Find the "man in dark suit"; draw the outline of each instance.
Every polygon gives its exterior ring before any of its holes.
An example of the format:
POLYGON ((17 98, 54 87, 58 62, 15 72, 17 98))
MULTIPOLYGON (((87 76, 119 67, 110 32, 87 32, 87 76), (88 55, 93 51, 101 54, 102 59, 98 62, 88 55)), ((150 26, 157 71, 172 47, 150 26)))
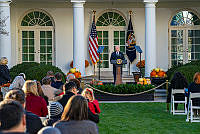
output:
MULTIPOLYGON (((115 52, 112 53, 110 59, 110 63, 112 59, 113 60, 117 60, 118 59, 125 60, 124 55, 121 51, 120 53, 120 47, 119 46, 115 46, 115 52)), ((116 67, 113 63, 113 69, 114 81, 114 85, 116 81, 116 67)), ((122 69, 122 68, 121 67, 121 69, 122 69)), ((122 73, 122 70, 121 71, 122 73)))

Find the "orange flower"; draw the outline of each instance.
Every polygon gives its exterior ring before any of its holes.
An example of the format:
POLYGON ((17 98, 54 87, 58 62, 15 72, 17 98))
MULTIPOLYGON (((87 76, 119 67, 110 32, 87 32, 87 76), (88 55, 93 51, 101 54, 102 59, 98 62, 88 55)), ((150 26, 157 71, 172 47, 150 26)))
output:
POLYGON ((138 68, 144 68, 145 66, 145 60, 140 61, 142 62, 139 61, 136 65, 138 68))

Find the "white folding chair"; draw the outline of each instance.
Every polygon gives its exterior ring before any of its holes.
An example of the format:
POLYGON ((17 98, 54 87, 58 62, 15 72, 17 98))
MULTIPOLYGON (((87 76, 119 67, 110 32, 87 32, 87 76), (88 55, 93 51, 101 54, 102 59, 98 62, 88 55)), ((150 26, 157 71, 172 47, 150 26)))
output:
POLYGON ((194 114, 194 109, 199 110, 200 110, 200 106, 194 106, 193 103, 192 99, 196 98, 200 98, 200 93, 190 93, 189 100, 188 108, 187 117, 186 121, 189 122, 189 120, 192 122, 200 122, 200 117, 195 117, 194 114))
POLYGON ((175 101, 175 94, 181 94, 185 95, 185 93, 184 89, 172 89, 171 98, 171 113, 174 115, 186 115, 187 113, 187 106, 186 108, 187 102, 187 97, 184 98, 186 99, 179 101, 175 101), (175 110, 175 103, 182 104, 184 104, 184 109, 182 110, 175 110))

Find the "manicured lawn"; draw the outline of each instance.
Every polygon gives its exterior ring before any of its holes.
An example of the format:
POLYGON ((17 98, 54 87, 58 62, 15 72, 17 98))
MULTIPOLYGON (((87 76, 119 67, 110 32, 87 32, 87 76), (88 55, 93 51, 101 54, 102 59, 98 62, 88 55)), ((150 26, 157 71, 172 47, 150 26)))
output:
POLYGON ((200 134, 200 123, 189 123, 185 121, 186 119, 186 115, 176 115, 174 116, 165 111, 166 107, 166 103, 116 103, 112 104, 104 103, 100 103, 101 111, 102 111, 100 115, 99 131, 100 134, 200 134))

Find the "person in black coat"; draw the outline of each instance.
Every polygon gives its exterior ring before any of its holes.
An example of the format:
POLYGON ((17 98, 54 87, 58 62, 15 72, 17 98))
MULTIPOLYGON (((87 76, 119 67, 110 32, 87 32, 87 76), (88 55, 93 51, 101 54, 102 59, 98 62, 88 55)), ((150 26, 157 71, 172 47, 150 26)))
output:
MULTIPOLYGON (((200 93, 200 72, 196 72, 194 76, 193 81, 189 86, 188 88, 188 92, 189 94, 192 93, 200 93)), ((193 101, 193 105, 196 106, 200 106, 200 99, 198 98, 194 98, 193 101)), ((199 112, 200 114, 200 109, 199 112)))
POLYGON ((72 98, 73 95, 77 95, 78 92, 76 84, 73 82, 68 82, 70 83, 65 83, 63 87, 64 92, 64 96, 63 94, 60 100, 57 101, 64 107, 62 108, 64 108, 71 96, 72 98))
MULTIPOLYGON (((188 88, 188 83, 186 79, 182 73, 178 72, 176 72, 173 77, 170 83, 171 83, 168 89, 167 101, 168 105, 167 106, 167 111, 169 108, 169 106, 168 106, 171 101, 171 93, 173 89, 181 89, 188 88)), ((176 101, 180 101, 185 99, 185 95, 183 94, 175 94, 175 99, 176 101)), ((175 103, 175 108, 177 111, 178 104, 179 103, 175 103)))
POLYGON ((7 65, 8 61, 6 57, 2 57, 0 60, 0 85, 2 85, 10 82, 11 80, 9 70, 7 65))
MULTIPOLYGON (((114 52, 111 54, 111 57, 110 57, 110 63, 112 60, 117 60, 117 59, 125 60, 124 55, 122 52, 120 52, 120 47, 119 46, 115 46, 115 52, 114 52)), ((116 81, 116 66, 113 64, 113 76, 114 76, 114 85, 116 81)), ((122 70, 121 70, 121 73, 122 73, 122 70)), ((121 69, 123 69, 121 68, 121 69)))

